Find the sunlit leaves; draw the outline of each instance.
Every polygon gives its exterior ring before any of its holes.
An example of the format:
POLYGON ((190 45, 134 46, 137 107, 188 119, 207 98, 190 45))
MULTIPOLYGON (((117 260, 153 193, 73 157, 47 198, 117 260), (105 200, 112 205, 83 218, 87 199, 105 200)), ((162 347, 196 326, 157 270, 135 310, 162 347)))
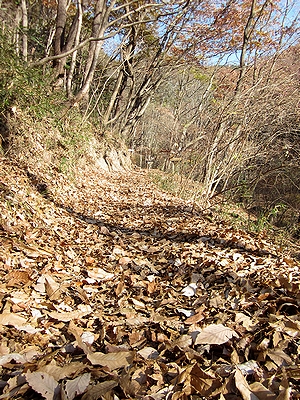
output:
POLYGON ((46 399, 59 398, 63 400, 109 398, 121 399, 120 393, 125 393, 128 398, 187 398, 194 396, 225 398, 229 395, 244 399, 287 398, 298 389, 296 378, 300 376, 298 355, 300 333, 298 312, 299 276, 297 263, 291 258, 274 256, 276 249, 269 241, 234 229, 225 223, 207 219, 201 214, 192 214, 185 201, 156 190, 143 173, 102 174, 99 170, 78 179, 75 186, 64 181, 62 186, 57 176, 57 204, 68 203, 69 211, 47 200, 35 192, 20 170, 1 161, 0 176, 10 189, 10 207, 0 203, 3 221, 13 229, 1 230, 1 278, 21 268, 28 273, 24 279, 3 279, 0 288, 2 311, 0 315, 0 364, 2 373, 3 396, 12 396, 17 390, 24 400, 33 394, 46 399), (32 249, 52 249, 47 254, 28 253, 28 240, 32 249), (18 233, 18 246, 11 245, 18 233), (26 226, 26 236, 22 234, 21 226, 26 226))
POLYGON ((195 343, 196 344, 215 344, 219 345, 227 342, 234 337, 238 337, 238 335, 232 329, 228 328, 221 324, 214 324, 216 325, 211 325, 204 328, 197 337, 195 343))

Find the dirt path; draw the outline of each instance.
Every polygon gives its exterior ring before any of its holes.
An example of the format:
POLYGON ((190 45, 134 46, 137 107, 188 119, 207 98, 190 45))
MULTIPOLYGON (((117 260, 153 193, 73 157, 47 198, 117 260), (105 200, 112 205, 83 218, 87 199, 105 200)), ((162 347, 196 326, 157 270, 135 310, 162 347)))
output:
POLYGON ((86 170, 71 183, 58 174, 40 177, 11 165, 2 158, 0 164, 1 215, 0 224, 0 274, 1 278, 0 291, 1 308, 0 323, 0 398, 29 399, 127 399, 279 399, 300 398, 299 386, 300 370, 299 263, 281 256, 273 245, 258 237, 234 229, 225 223, 215 221, 192 209, 188 203, 158 190, 143 172, 105 174, 98 171, 86 170))

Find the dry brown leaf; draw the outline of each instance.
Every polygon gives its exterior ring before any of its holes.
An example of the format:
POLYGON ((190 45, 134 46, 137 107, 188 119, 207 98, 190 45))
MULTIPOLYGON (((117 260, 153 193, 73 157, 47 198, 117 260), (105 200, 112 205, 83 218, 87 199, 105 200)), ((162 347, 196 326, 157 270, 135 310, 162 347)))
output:
POLYGON ((66 385, 65 383, 65 388, 68 398, 68 400, 73 400, 76 396, 81 394, 84 393, 88 386, 91 378, 91 374, 90 373, 86 373, 72 380, 67 380, 66 385))
POLYGON ((285 368, 283 368, 282 371, 282 378, 281 383, 279 389, 279 394, 276 399, 277 400, 289 400, 291 397, 291 389, 289 386, 289 382, 287 374, 285 368))
MULTIPOLYGON (((119 379, 119 384, 125 394, 126 394, 127 398, 136 398, 137 393, 141 390, 141 383, 134 379, 136 371, 134 373, 132 377, 131 375, 131 371, 130 371, 126 374, 122 374, 119 379)), ((142 373, 144 372, 142 370, 138 370, 140 371, 139 379, 142 373)))
POLYGON ((27 362, 26 358, 22 355, 18 353, 9 353, 11 354, 7 354, 0 356, 0 366, 10 363, 13 360, 17 363, 23 364, 27 362))
POLYGON ((32 388, 36 392, 41 394, 46 400, 53 400, 55 393, 57 393, 59 389, 58 382, 50 375, 44 372, 32 372, 28 371, 25 375, 28 383, 32 388))
POLYGON ((16 270, 12 271, 6 275, 5 280, 7 281, 7 285, 8 287, 12 286, 20 286, 21 284, 26 285, 29 281, 30 283, 30 277, 28 271, 20 271, 22 270, 14 271, 16 270))
POLYGON ((9 210, 4 202, 0 202, 3 229, 0 238, 0 301, 3 305, 0 328, 0 361, 4 372, 0 386, 5 386, 1 397, 14 398, 13 390, 21 390, 17 396, 26 400, 33 393, 26 382, 19 388, 20 367, 47 374, 61 384, 61 400, 68 400, 86 389, 82 398, 110 400, 124 395, 129 398, 186 400, 190 398, 249 398, 287 400, 296 396, 299 391, 297 357, 300 324, 298 315, 299 265, 294 260, 282 258, 273 245, 259 237, 236 229, 226 223, 204 218, 200 212, 191 214, 185 201, 160 192, 147 182, 148 173, 113 174, 87 170, 84 177, 78 174, 71 187, 60 173, 48 179, 52 200, 46 199, 22 184, 28 180, 21 170, 3 165, 7 162, 0 156, 0 180, 5 182, 13 205, 9 210), (40 249, 51 249, 51 260, 42 260, 40 249), (81 388, 80 381, 90 372, 90 385, 85 389, 88 379, 81 388), (284 376, 284 365, 289 376, 278 383, 279 377, 284 376), (105 349, 105 353, 95 353, 92 347, 105 349), (69 290, 62 293, 60 283, 69 290), (99 226, 98 216, 106 226, 99 226), (34 287, 27 284, 34 278, 34 287))
POLYGON ((68 331, 73 334, 79 347, 83 350, 85 354, 89 354, 92 353, 92 350, 91 350, 89 345, 82 339, 82 335, 83 335, 84 331, 83 329, 75 325, 74 321, 71 320, 69 324, 68 331))
POLYGON ((237 368, 234 377, 235 375, 235 383, 237 388, 240 392, 243 398, 243 400, 260 400, 253 392, 250 387, 247 381, 241 371, 237 368))
POLYGON ((4 344, 2 344, 4 345, 0 344, 0 356, 9 354, 10 352, 10 350, 8 346, 4 344))
POLYGON ((35 246, 30 246, 26 245, 20 241, 14 238, 13 240, 14 244, 14 246, 23 251, 24 251, 24 253, 30 257, 36 258, 39 257, 51 257, 52 255, 53 254, 49 252, 41 249, 35 246))
POLYGON ((93 365, 99 365, 108 367, 111 370, 113 370, 124 367, 130 364, 133 360, 134 356, 134 352, 130 351, 120 351, 122 352, 110 353, 106 354, 99 352, 92 353, 87 355, 87 357, 92 364, 93 365))
POLYGON ((240 363, 240 359, 238 353, 234 348, 232 352, 231 351, 230 359, 232 364, 236 365, 240 363))
POLYGON ((109 235, 110 233, 109 229, 107 227, 103 226, 101 226, 100 229, 101 234, 105 235, 109 235))
POLYGON ((115 290, 116 295, 119 296, 123 291, 125 287, 125 284, 123 280, 119 282, 116 289, 115 290))
POLYGON ((148 322, 149 320, 149 318, 142 316, 136 316, 134 317, 128 318, 125 320, 127 325, 132 326, 137 326, 142 325, 148 322))
POLYGON ((192 337, 189 335, 182 335, 171 343, 173 346, 177 346, 182 349, 184 349, 192 345, 192 337))
POLYGON ((151 294, 155 292, 157 288, 158 284, 157 284, 154 279, 153 281, 147 282, 147 290, 149 294, 151 294))
POLYGON ((89 265, 91 265, 95 263, 96 262, 95 258, 88 256, 85 258, 85 262, 89 265))
POLYGON ((126 256, 122 256, 124 257, 120 257, 118 261, 118 262, 121 266, 125 266, 132 262, 131 258, 126 256))
POLYGON ((291 365, 293 361, 292 360, 283 350, 279 349, 267 349, 267 354, 271 359, 271 360, 275 363, 280 367, 288 365, 291 365))
POLYGON ((272 342, 273 340, 273 346, 276 348, 278 346, 282 339, 282 333, 277 331, 275 331, 273 335, 272 342))
POLYGON ((1 314, 0 315, 0 325, 7 325, 16 327, 20 327, 26 324, 27 322, 27 320, 19 315, 14 313, 5 312, 1 314))
POLYGON ((256 325, 255 324, 250 317, 246 315, 243 313, 236 313, 235 320, 237 323, 241 323, 247 330, 247 331, 252 332, 255 328, 256 325))
POLYGON ((179 376, 178 379, 178 383, 184 383, 184 393, 188 394, 195 393, 207 397, 214 392, 217 388, 221 386, 221 383, 218 378, 202 370, 198 364, 188 366, 179 376))
POLYGON ((85 311, 87 312, 82 311, 78 311, 62 312, 53 311, 49 313, 49 315, 50 317, 59 321, 68 322, 72 320, 75 320, 80 319, 84 316, 90 314, 91 311, 85 311))
POLYGON ((111 390, 119 384, 115 381, 113 380, 109 380, 97 384, 95 385, 91 388, 82 396, 81 400, 97 400, 101 397, 99 396, 104 396, 105 394, 110 393, 111 390))
POLYGON ((151 347, 144 347, 144 348, 138 351, 137 353, 143 357, 145 359, 157 359, 159 356, 159 352, 155 349, 151 347))
POLYGON ((145 304, 141 301, 137 299, 133 298, 131 299, 133 304, 134 304, 136 309, 145 309, 145 304))
POLYGON ((47 275, 44 275, 45 280, 45 284, 46 292, 50 300, 57 300, 59 299, 61 294, 60 289, 60 285, 54 280, 52 276, 45 274, 47 275))
POLYGON ((58 381, 67 377, 72 377, 75 373, 78 374, 83 371, 86 367, 86 365, 80 362, 72 362, 63 366, 61 366, 57 365, 55 361, 53 359, 50 363, 39 368, 39 372, 44 372, 50 375, 56 380, 58 381))
POLYGON ((249 386, 252 392, 261 400, 276 400, 276 395, 264 386, 262 383, 258 382, 255 382, 249 385, 249 386))
POLYGON ((93 279, 101 281, 107 281, 113 279, 115 275, 106 271, 101 268, 96 268, 90 269, 86 272, 88 272, 88 276, 93 279))
POLYGON ((2 395, 0 395, 0 399, 7 399, 14 398, 16 395, 21 398, 22 395, 26 395, 26 392, 29 388, 28 384, 26 383, 26 379, 24 375, 18 375, 8 379, 7 384, 4 389, 2 395))
POLYGON ((135 344, 141 342, 139 341, 144 341, 146 339, 144 335, 144 330, 138 331, 135 330, 128 334, 129 338, 129 342, 131 346, 134 346, 135 344))
POLYGON ((237 333, 233 330, 221 324, 212 324, 203 329, 196 338, 195 342, 196 346, 198 344, 214 344, 218 345, 223 344, 227 342, 234 337, 238 337, 237 333))
POLYGON ((189 317, 183 322, 186 324, 195 324, 199 322, 205 318, 205 314, 204 316, 203 311, 201 311, 197 313, 196 314, 189 317))

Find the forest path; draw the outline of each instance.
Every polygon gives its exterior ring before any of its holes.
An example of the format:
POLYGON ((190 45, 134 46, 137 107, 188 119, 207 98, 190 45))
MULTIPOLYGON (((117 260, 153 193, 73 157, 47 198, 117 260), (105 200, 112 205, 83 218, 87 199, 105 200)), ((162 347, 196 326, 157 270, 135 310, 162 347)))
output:
POLYGON ((260 237, 236 230, 225 222, 218 222, 191 208, 188 202, 160 191, 149 180, 146 172, 110 173, 86 169, 71 183, 59 173, 41 177, 10 164, 3 157, 0 161, 1 218, 0 223, 0 277, 0 298, 2 305, 0 317, 0 387, 3 392, 1 398, 32 399, 44 398, 81 399, 194 399, 198 398, 227 399, 284 399, 300 397, 299 387, 300 369, 299 265, 295 260, 282 256, 273 245, 260 237))

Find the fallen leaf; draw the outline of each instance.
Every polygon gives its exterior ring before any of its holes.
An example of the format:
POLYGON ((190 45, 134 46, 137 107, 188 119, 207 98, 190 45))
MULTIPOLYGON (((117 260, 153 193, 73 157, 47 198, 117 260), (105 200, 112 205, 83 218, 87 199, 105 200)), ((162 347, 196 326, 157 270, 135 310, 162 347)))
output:
POLYGON ((195 344, 214 344, 218 345, 223 344, 227 342, 234 337, 238 337, 237 333, 233 330, 221 324, 212 324, 203 329, 196 338, 195 344))
MULTIPOLYGON (((98 400, 100 397, 105 395, 109 393, 112 389, 118 385, 117 381, 112 380, 108 380, 97 384, 95 385, 90 389, 82 396, 81 400, 98 400)), ((113 399, 113 397, 109 397, 109 399, 113 399)))
POLYGON ((124 281, 123 280, 119 282, 116 289, 115 290, 116 295, 119 296, 123 291, 125 287, 124 281))
POLYGON ((289 382, 285 368, 283 368, 282 371, 282 379, 280 383, 279 391, 279 395, 277 396, 276 400, 289 400, 291 397, 291 389, 289 386, 289 382))
POLYGON ((118 261, 119 264, 123 266, 125 266, 132 262, 131 258, 126 256, 122 256, 124 257, 120 257, 118 261))
POLYGON ((189 335, 181 335, 179 338, 172 342, 173 347, 174 346, 177 346, 182 349, 184 349, 192 345, 192 337, 189 335))
POLYGON ((7 280, 7 286, 16 286, 25 285, 30 281, 30 277, 28 272, 26 271, 19 271, 21 270, 15 271, 16 270, 12 271, 5 277, 6 282, 7 280))
POLYGON ((235 383, 237 388, 240 392, 243 398, 243 400, 260 400, 253 392, 250 387, 248 383, 240 370, 237 368, 234 376, 235 378, 235 383))
POLYGON ((52 311, 54 312, 50 312, 49 315, 50 317, 59 321, 67 322, 73 320, 79 319, 86 315, 90 314, 91 311, 85 311, 87 312, 82 311, 78 311, 62 312, 52 311))
POLYGON ((103 226, 101 226, 100 229, 101 234, 105 235, 109 235, 110 233, 109 229, 107 227, 103 226))
MULTIPOLYGON (((190 365, 182 371, 179 375, 177 379, 179 383, 184 383, 184 388, 183 390, 186 395, 191 394, 196 390, 196 393, 207 398, 211 395, 214 390, 221 386, 221 381, 213 375, 208 373, 201 369, 197 362, 196 364, 190 365)), ((178 399, 183 398, 179 397, 178 399)))
POLYGON ((197 285, 196 283, 192 283, 190 284, 183 289, 182 290, 182 294, 187 297, 191 297, 195 295, 197 290, 197 285))
POLYGON ((144 348, 138 351, 137 353, 143 357, 145 359, 157 359, 159 356, 159 352, 155 349, 151 347, 144 347, 144 348))
POLYGON ((113 279, 115 275, 106 271, 101 268, 95 268, 88 270, 88 276, 93 279, 101 281, 107 281, 113 279))
POLYGON ((72 377, 75 373, 78 374, 86 369, 86 364, 84 364, 80 362, 72 362, 63 366, 58 366, 55 361, 56 360, 52 360, 50 363, 39 368, 39 372, 45 372, 50 375, 56 380, 58 381, 67 377, 72 377))
POLYGON ((84 393, 88 386, 90 381, 91 375, 91 373, 86 373, 72 380, 67 380, 65 387, 68 396, 68 400, 73 400, 76 396, 81 394, 84 393))
POLYGON ((240 323, 250 332, 254 330, 256 325, 255 324, 250 317, 242 313, 237 313, 235 317, 235 321, 238 323, 240 323))
POLYGON ((0 325, 8 325, 16 327, 19 327, 25 325, 27 322, 27 320, 17 314, 13 313, 3 312, 5 313, 0 314, 0 325))
POLYGON ((18 353, 12 353, 8 354, 2 355, 0 357, 0 366, 4 365, 11 362, 13 360, 17 363, 23 364, 28 361, 26 359, 23 355, 22 355, 18 353))
POLYGON ((280 367, 292 364, 292 360, 283 350, 279 349, 269 349, 267 350, 267 354, 271 359, 274 363, 275 363, 280 367))
POLYGON ((44 372, 32 372, 28 371, 25 375, 28 383, 32 388, 36 392, 41 394, 46 400, 53 400, 55 394, 58 390, 59 388, 58 383, 53 377, 48 374, 44 372))
POLYGON ((276 397, 278 397, 261 383, 259 382, 253 382, 253 383, 249 385, 251 391, 261 400, 276 400, 276 397))
POLYGON ((61 294, 60 289, 60 285, 49 275, 44 275, 45 281, 45 286, 46 292, 50 300, 57 300, 59 299, 61 294))
POLYGON ((199 322, 205 318, 205 314, 204 316, 203 311, 201 311, 197 313, 196 314, 189 317, 183 322, 186 324, 195 324, 199 322))
POLYGON ((74 321, 72 319, 69 324, 68 331, 73 334, 76 340, 78 347, 79 347, 83 350, 85 354, 89 354, 92 353, 92 352, 89 346, 88 347, 89 342, 87 342, 83 339, 83 335, 84 333, 83 329, 75 325, 74 321))
POLYGON ((87 357, 92 364, 93 365, 99 365, 108 367, 111 370, 113 370, 124 367, 130 364, 132 361, 134 357, 134 352, 130 351, 120 351, 122 352, 103 354, 105 353, 98 352, 92 353, 87 355, 87 357))

